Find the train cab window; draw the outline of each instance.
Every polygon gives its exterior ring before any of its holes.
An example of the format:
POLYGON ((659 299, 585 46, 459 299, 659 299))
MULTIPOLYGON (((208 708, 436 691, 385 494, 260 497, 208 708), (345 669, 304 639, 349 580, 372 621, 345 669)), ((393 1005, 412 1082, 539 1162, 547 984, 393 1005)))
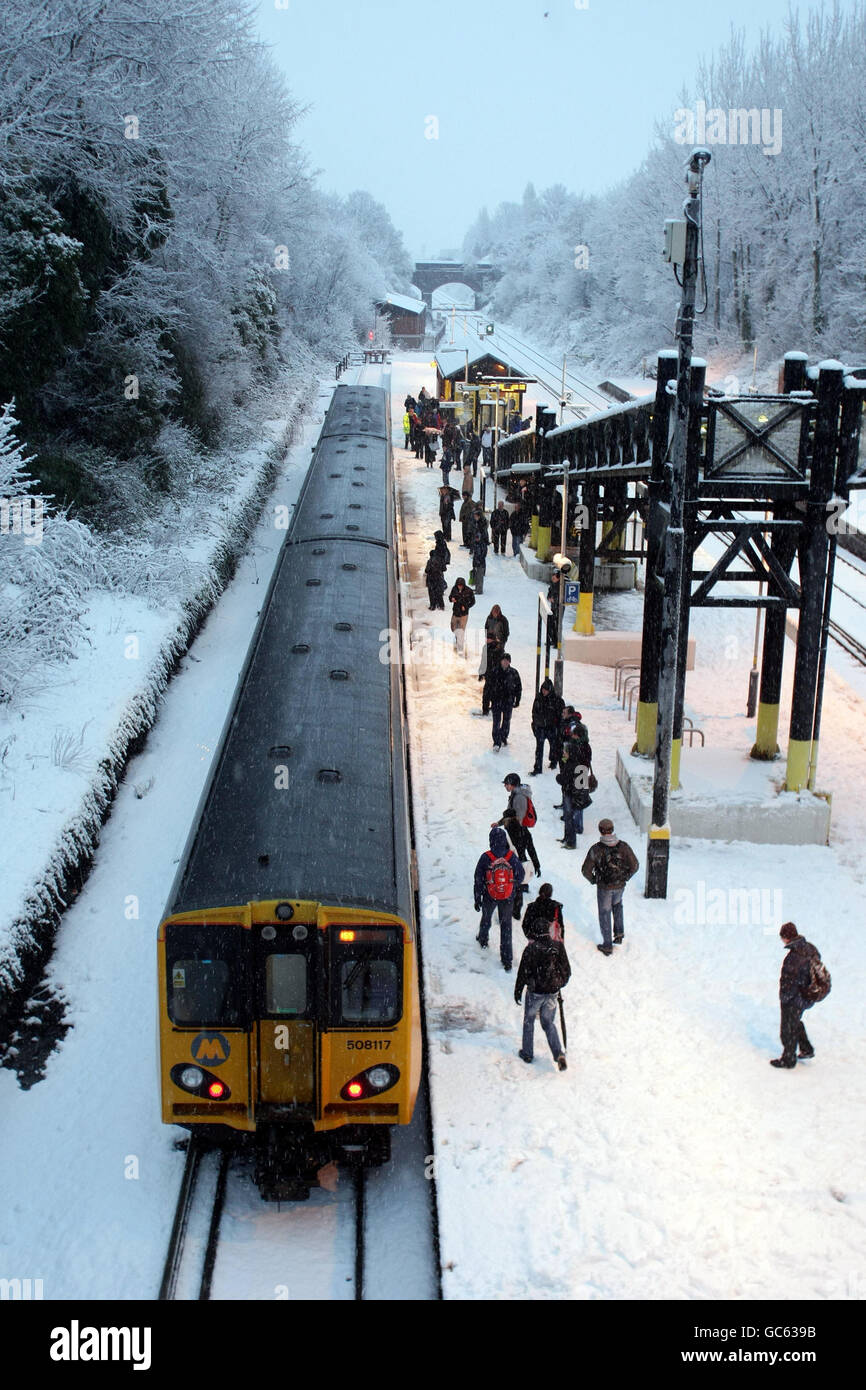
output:
POLYGON ((303 1015, 307 1008, 307 960, 304 954, 269 954, 265 963, 265 1007, 267 1015, 303 1015))
POLYGON ((173 1021, 182 1026, 225 1021, 226 1005, 230 990, 230 971, 228 963, 223 960, 206 960, 178 959, 172 964, 169 1014, 173 1021))
POLYGON ((336 1025, 392 1025, 400 1019, 402 1011, 402 932, 398 927, 361 925, 357 927, 332 927, 330 935, 331 959, 330 969, 332 1022, 336 1025))
POLYGON ((181 1027, 239 1027, 244 1025, 243 1008, 244 989, 241 950, 241 928, 237 926, 204 927, 188 924, 169 924, 166 930, 167 1004, 169 1016, 174 1024, 181 1027))

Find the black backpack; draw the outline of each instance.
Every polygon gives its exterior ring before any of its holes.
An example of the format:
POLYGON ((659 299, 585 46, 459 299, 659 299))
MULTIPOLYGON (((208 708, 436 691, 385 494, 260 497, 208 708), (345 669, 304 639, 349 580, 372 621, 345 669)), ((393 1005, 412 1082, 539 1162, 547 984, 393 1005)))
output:
POLYGON ((603 846, 604 855, 596 869, 596 882, 606 887, 627 882, 632 872, 625 855, 621 841, 615 846, 603 846))

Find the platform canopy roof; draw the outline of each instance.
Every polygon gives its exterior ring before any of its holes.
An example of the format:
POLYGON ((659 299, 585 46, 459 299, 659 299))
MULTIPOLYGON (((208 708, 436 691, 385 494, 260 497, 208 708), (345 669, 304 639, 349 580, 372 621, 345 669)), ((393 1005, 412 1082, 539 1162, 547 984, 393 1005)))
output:
POLYGON ((414 314, 423 314, 427 308, 424 300, 392 292, 379 302, 382 307, 390 306, 414 314))

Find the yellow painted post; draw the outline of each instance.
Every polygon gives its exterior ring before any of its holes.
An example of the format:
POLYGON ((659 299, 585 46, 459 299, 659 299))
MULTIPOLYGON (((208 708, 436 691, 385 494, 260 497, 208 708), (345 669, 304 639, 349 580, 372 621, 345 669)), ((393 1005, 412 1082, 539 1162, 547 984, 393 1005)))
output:
POLYGON ((576 609, 576 614, 573 631, 583 635, 593 635, 595 631, 592 619, 593 615, 593 591, 587 593, 581 592, 576 609))
POLYGON ((537 536, 536 540, 538 561, 547 562, 551 552, 551 538, 552 530, 551 526, 543 526, 539 525, 537 528, 537 536))
POLYGON ((779 754, 778 733, 780 714, 780 705, 759 702, 757 713, 757 731, 756 740, 750 755, 753 759, 769 761, 775 758, 779 754))
POLYGON ((650 758, 654 757, 655 751, 657 731, 658 703, 654 702, 639 702, 637 712, 636 741, 632 752, 639 756, 650 758))

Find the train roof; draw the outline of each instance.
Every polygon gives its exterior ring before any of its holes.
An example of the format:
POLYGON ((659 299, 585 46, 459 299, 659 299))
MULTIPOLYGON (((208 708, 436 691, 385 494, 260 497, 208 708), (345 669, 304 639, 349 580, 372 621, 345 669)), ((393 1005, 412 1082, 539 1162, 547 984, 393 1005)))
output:
POLYGON ((254 900, 307 898, 398 913, 406 909, 407 850, 400 829, 406 810, 394 759, 402 760, 402 730, 390 663, 381 661, 382 633, 393 619, 393 557, 385 547, 336 538, 319 544, 286 542, 220 754, 172 893, 171 913, 188 912, 254 900))
POLYGON ((388 439, 388 396, 384 388, 363 386, 338 386, 326 416, 320 438, 322 441, 337 435, 361 435, 371 438, 388 439))

